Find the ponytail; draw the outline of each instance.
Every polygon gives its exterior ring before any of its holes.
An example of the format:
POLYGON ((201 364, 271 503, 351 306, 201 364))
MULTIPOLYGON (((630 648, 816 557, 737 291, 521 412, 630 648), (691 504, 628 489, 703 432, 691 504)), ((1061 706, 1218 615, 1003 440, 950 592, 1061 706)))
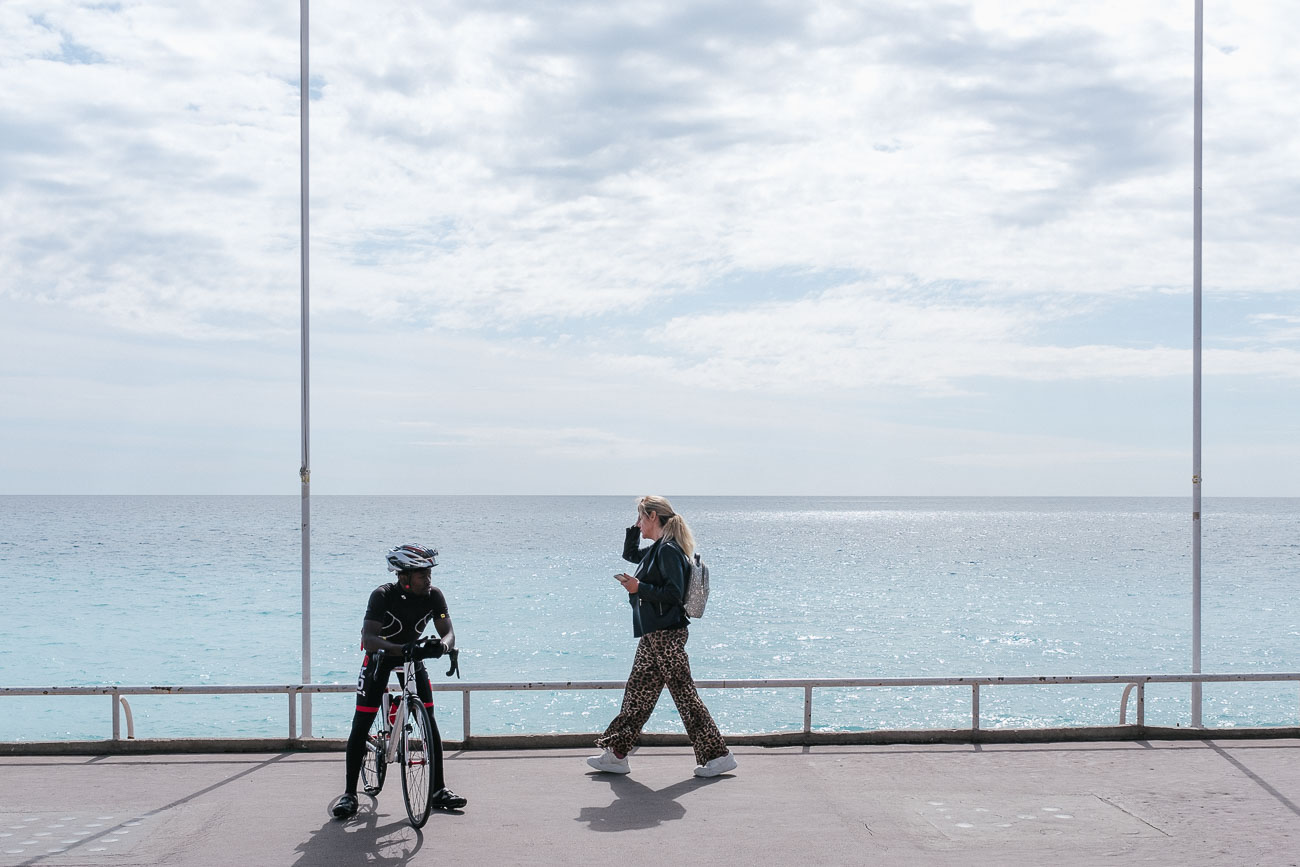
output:
POLYGON ((676 513, 668 500, 659 496, 644 496, 638 502, 638 510, 643 514, 658 514, 663 530, 663 539, 676 543, 689 561, 694 554, 695 546, 693 535, 684 519, 676 513))
POLYGON ((674 542, 682 551, 688 560, 692 558, 695 547, 693 535, 683 518, 679 515, 674 514, 664 526, 664 538, 674 542))

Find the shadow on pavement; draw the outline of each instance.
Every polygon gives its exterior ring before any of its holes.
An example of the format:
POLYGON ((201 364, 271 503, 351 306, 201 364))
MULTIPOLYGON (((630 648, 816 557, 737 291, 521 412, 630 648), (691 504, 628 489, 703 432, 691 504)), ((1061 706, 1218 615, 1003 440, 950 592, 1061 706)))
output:
POLYGON ((1273 786, 1239 760, 1235 758, 1216 744, 1208 743, 1209 747, 1281 804, 1295 814, 1300 817, 1300 808, 1273 786))
POLYGON ((720 781, 725 777, 691 778, 657 791, 628 777, 620 775, 597 774, 589 776, 595 782, 608 784, 616 799, 606 807, 582 807, 575 821, 587 823, 592 831, 604 832, 651 828, 669 821, 679 820, 685 816, 687 810, 675 800, 682 795, 720 781))
MULTIPOLYGON (((277 754, 241 771, 160 807, 131 816, 108 828, 79 840, 66 848, 65 852, 77 852, 85 847, 118 831, 128 822, 139 822, 165 813, 169 810, 189 803, 207 794, 289 758, 289 754, 277 754)), ((22 867, 33 867, 48 860, 51 855, 35 855, 21 863, 22 867)), ((243 766, 249 765, 246 760, 231 763, 243 766)))
POLYGON ((376 801, 372 798, 368 807, 363 803, 361 811, 351 819, 342 822, 331 816, 295 850, 299 855, 292 867, 332 867, 336 865, 374 865, 378 867, 400 867, 409 863, 422 847, 424 840, 422 831, 412 828, 404 816, 395 820, 385 816, 381 826, 376 801))

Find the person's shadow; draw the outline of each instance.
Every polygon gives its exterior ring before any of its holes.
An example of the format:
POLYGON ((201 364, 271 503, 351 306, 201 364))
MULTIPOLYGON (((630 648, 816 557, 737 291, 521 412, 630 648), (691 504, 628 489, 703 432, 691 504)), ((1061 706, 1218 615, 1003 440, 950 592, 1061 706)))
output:
POLYGON ((353 867, 360 864, 369 867, 405 867, 423 846, 423 833, 411 827, 404 816, 391 820, 384 815, 385 824, 381 825, 376 802, 373 798, 368 810, 363 797, 361 810, 352 819, 340 821, 331 817, 306 840, 297 846, 298 859, 293 862, 293 867, 353 867))
POLYGON ((682 795, 719 781, 720 778, 691 778, 657 791, 626 776, 620 775, 596 774, 591 776, 593 782, 608 784, 616 799, 606 807, 582 807, 576 820, 589 824, 590 830, 603 832, 650 828, 665 822, 682 819, 687 811, 676 799, 682 795))

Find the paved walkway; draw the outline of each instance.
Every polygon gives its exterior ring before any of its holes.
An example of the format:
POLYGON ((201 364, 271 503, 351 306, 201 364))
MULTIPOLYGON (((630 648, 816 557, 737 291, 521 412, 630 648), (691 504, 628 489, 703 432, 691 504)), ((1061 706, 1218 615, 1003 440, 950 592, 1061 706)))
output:
POLYGON ((337 865, 656 864, 1089 865, 1102 863, 1180 865, 1300 865, 1300 740, 843 747, 737 748, 740 766, 734 775, 697 781, 686 748, 645 748, 635 755, 630 777, 586 774, 582 750, 454 753, 447 758, 448 780, 471 803, 462 814, 435 814, 420 834, 406 824, 399 779, 392 776, 377 802, 365 797, 359 817, 343 824, 330 819, 326 810, 341 788, 343 756, 336 753, 239 755, 0 758, 0 865, 337 865))

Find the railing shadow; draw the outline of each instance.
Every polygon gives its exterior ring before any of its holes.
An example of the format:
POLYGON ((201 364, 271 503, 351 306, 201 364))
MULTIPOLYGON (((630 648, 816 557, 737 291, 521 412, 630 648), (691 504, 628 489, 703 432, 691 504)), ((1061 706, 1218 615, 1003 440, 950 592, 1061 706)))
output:
POLYGON ((1217 745, 1211 742, 1207 742, 1209 747, 1268 794, 1278 801, 1283 806, 1294 814, 1300 817, 1300 807, 1288 798, 1263 778, 1249 768, 1239 760, 1217 745))
POLYGON ((280 754, 267 759, 204 788, 200 789, 160 807, 129 817, 122 822, 67 846, 65 850, 57 855, 50 854, 38 855, 21 862, 21 867, 31 867, 45 862, 56 857, 61 861, 66 860, 68 853, 74 853, 90 844, 108 836, 119 830, 127 823, 143 821, 190 802, 202 796, 264 769, 287 758, 288 754, 280 754))

